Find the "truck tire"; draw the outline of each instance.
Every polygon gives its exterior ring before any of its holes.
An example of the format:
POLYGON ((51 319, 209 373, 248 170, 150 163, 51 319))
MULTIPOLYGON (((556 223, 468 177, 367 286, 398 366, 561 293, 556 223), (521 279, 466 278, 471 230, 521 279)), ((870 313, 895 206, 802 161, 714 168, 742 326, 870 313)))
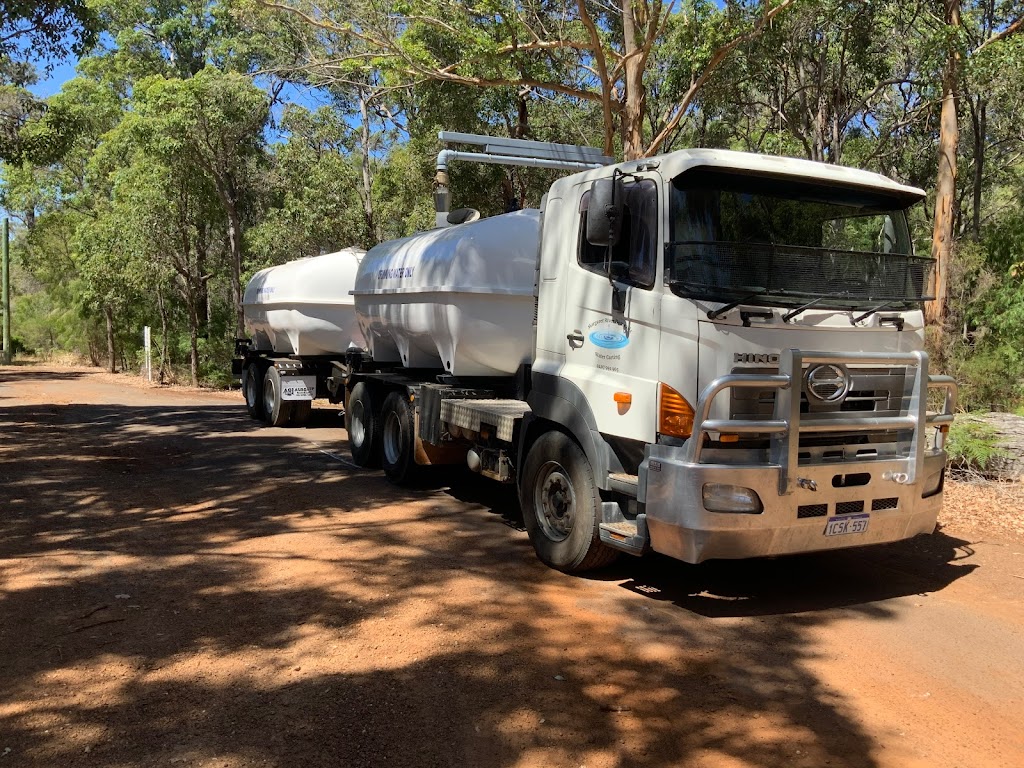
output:
POLYGON ((400 485, 412 482, 418 474, 418 466, 415 461, 415 448, 414 417, 411 403, 398 391, 388 394, 381 409, 381 449, 383 470, 390 481, 400 485))
POLYGON ((580 572, 606 566, 617 558, 618 552, 601 543, 599 533, 600 497, 591 466, 583 451, 572 439, 560 432, 552 431, 541 436, 531 448, 525 461, 520 489, 520 497, 525 527, 539 559, 551 567, 567 573, 580 572))
POLYGON ((370 389, 365 382, 359 382, 353 388, 348 400, 345 411, 346 426, 351 453, 355 464, 364 468, 376 468, 380 466, 381 420, 380 410, 375 410, 375 403, 370 389))
POLYGON ((263 407, 263 377, 258 364, 254 362, 246 368, 243 383, 243 390, 246 403, 247 411, 251 418, 262 421, 264 416, 263 407))
POLYGON ((270 366, 267 370, 263 380, 263 409, 265 422, 270 426, 279 427, 286 425, 291 415, 292 409, 292 402, 281 400, 281 378, 280 373, 276 367, 270 366))
POLYGON ((292 411, 290 425, 296 427, 303 427, 308 423, 312 408, 312 401, 304 400, 300 400, 292 402, 292 411))

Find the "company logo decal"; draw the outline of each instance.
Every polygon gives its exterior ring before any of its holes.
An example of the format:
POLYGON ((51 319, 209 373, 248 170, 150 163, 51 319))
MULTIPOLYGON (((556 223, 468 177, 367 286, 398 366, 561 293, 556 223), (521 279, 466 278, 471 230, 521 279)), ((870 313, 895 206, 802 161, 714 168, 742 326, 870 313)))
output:
POLYGON ((404 267, 388 268, 378 269, 377 278, 379 280, 388 279, 405 278, 412 277, 413 273, 413 267, 409 266, 404 267))
POLYGON ((778 365, 780 356, 776 354, 734 353, 734 363, 739 364, 763 364, 778 365))
POLYGON ((605 329, 599 329, 589 333, 589 338, 594 345, 606 349, 619 349, 623 348, 629 344, 629 338, 619 330, 605 329))
POLYGON ((809 393, 820 400, 827 402, 835 402, 843 399, 849 390, 850 384, 849 376, 845 369, 838 365, 826 364, 820 364, 809 369, 806 378, 806 387, 809 393))

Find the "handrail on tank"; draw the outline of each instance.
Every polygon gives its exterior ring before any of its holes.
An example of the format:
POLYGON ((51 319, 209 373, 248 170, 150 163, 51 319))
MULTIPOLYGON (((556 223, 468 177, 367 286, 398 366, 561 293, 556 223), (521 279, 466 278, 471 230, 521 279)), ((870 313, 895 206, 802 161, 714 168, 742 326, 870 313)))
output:
MULTIPOLYGON (((927 375, 927 354, 923 352, 881 354, 857 352, 807 352, 791 349, 780 354, 780 374, 727 374, 713 380, 701 393, 697 404, 693 434, 688 442, 689 462, 700 463, 705 435, 710 432, 727 432, 739 434, 759 433, 772 435, 772 459, 781 466, 780 493, 786 493, 790 485, 789 470, 798 464, 799 433, 832 431, 869 431, 913 430, 906 482, 912 483, 922 470, 924 457, 923 426, 941 427, 952 422, 958 386, 950 376, 927 375), (793 395, 792 382, 800 380, 794 374, 802 375, 804 363, 847 363, 877 365, 905 364, 916 369, 913 385, 903 393, 909 400, 907 414, 896 416, 865 416, 807 421, 801 417, 799 393, 793 395), (710 419, 714 399, 723 391, 735 388, 771 388, 777 390, 774 419, 765 420, 710 419), (935 413, 928 413, 925 389, 945 389, 942 411, 935 413)), ((940 428, 934 445, 940 449, 944 446, 944 436, 940 428)))

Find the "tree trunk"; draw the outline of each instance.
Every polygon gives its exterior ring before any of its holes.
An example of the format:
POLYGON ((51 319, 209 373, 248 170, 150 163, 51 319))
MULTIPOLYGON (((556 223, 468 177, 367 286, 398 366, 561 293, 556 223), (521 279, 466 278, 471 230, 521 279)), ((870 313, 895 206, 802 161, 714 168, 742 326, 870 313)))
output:
POLYGON ((208 338, 212 317, 212 309, 209 295, 208 284, 209 275, 205 272, 208 258, 207 228, 205 224, 198 223, 195 239, 196 273, 199 282, 198 284, 199 330, 201 337, 208 338))
POLYGON ((379 240, 374 219, 374 213, 372 195, 372 180, 370 162, 371 149, 370 145, 371 137, 370 123, 367 108, 367 95, 360 89, 359 94, 359 101, 361 121, 361 131, 362 155, 361 159, 362 181, 362 193, 366 231, 368 238, 374 241, 379 240))
POLYGON ((116 373, 116 357, 114 331, 114 320, 112 308, 108 305, 104 305, 103 310, 106 328, 106 339, 107 351, 108 369, 110 373, 116 373))
POLYGON ((620 115, 624 158, 627 161, 644 157, 643 124, 646 107, 646 95, 643 80, 643 73, 646 63, 646 58, 641 52, 636 40, 637 34, 632 0, 622 0, 622 12, 625 62, 624 69, 624 105, 620 115))
POLYGON ((228 222, 227 232, 231 263, 231 283, 232 299, 235 317, 235 338, 242 338, 244 331, 244 318, 242 302, 241 270, 242 262, 242 250, 241 246, 242 227, 235 200, 224 199, 228 222))
MULTIPOLYGON (((953 243, 955 197, 957 172, 957 152, 959 137, 957 106, 960 54, 955 42, 949 50, 943 73, 943 94, 940 118, 939 152, 932 248, 932 255, 935 260, 934 300, 926 308, 926 316, 929 323, 938 327, 941 334, 941 325, 944 318, 947 292, 947 278, 953 243)), ((946 25, 956 28, 960 26, 960 0, 944 0, 946 25)))
POLYGON ((161 324, 160 360, 158 378, 160 384, 165 384, 166 370, 169 361, 168 334, 168 315, 163 293, 162 283, 158 283, 157 288, 157 301, 161 324))
POLYGON ((974 128, 974 162, 973 185, 973 215, 972 219, 973 237, 976 242, 980 240, 981 234, 981 217, 985 156, 985 142, 987 131, 987 103, 984 96, 978 96, 976 108, 972 109, 974 128))
POLYGON ((189 320, 190 358, 190 378, 192 387, 199 387, 199 353, 198 349, 199 327, 200 324, 197 299, 198 290, 195 286, 190 289, 191 295, 188 302, 189 320))

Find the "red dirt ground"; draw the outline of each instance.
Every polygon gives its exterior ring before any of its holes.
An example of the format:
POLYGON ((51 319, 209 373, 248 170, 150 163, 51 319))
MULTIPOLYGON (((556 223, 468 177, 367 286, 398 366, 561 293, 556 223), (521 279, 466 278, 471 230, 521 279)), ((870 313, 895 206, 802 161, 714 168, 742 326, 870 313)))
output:
POLYGON ((1024 766, 1024 542, 1010 528, 990 534, 985 525, 960 526, 955 515, 938 533, 891 546, 764 561, 687 566, 660 558, 626 559, 608 571, 580 578, 545 569, 533 555, 510 490, 457 472, 418 489, 400 489, 349 464, 337 411, 321 409, 305 430, 271 429, 249 421, 239 395, 149 387, 86 369, 27 366, 0 368, 0 766, 460 766, 601 768, 608 766, 1024 766))

